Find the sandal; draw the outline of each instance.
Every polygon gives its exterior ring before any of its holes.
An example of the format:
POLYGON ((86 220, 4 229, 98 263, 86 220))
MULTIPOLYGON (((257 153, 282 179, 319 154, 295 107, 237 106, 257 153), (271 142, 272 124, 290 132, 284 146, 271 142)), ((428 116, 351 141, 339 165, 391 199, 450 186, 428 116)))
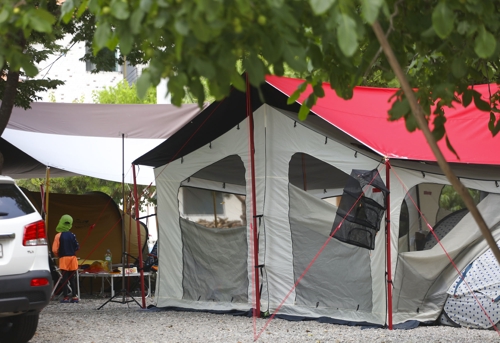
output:
POLYGON ((70 303, 71 299, 70 301, 70 297, 65 297, 59 302, 62 303, 70 303))

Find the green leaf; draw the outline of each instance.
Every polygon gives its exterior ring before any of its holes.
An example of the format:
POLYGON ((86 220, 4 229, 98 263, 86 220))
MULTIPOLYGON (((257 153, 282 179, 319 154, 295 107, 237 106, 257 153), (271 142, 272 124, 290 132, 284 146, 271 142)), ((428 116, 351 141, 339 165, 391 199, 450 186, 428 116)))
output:
POLYGON ((409 132, 413 132, 418 128, 418 124, 416 120, 414 115, 410 113, 410 114, 405 117, 405 124, 406 128, 409 132))
POLYGON ((462 96, 462 103, 464 107, 464 108, 468 106, 472 102, 473 96, 473 91, 471 90, 465 90, 462 96))
POLYGON ((284 4, 284 0, 267 0, 268 5, 272 7, 279 8, 281 8, 283 5, 284 4))
POLYGON ((139 34, 141 30, 141 23, 144 17, 145 13, 143 10, 139 8, 135 10, 130 18, 130 29, 133 35, 134 34, 139 34))
POLYGON ((399 119, 410 113, 411 109, 408 101, 406 97, 400 101, 397 101, 393 103, 392 107, 388 112, 390 121, 394 121, 399 119))
POLYGON ((336 1, 337 0, 309 0, 309 2, 313 11, 315 15, 320 15, 326 12, 336 1))
POLYGON ((243 65, 245 68, 248 74, 250 82, 253 86, 258 86, 264 82, 265 71, 264 66, 262 62, 255 54, 251 54, 250 56, 243 61, 243 65))
POLYGON ((140 8, 145 12, 149 12, 153 3, 153 0, 141 0, 140 3, 140 8))
POLYGON ((176 35, 175 48, 175 55, 177 60, 180 61, 182 60, 182 48, 184 40, 184 36, 180 35, 176 35))
POLYGON ((8 19, 9 15, 9 11, 5 8, 3 8, 3 9, 0 13, 0 24, 4 22, 8 19))
POLYGON ((303 103, 309 108, 312 109, 314 105, 315 105, 317 100, 317 96, 313 93, 312 93, 305 99, 307 100, 303 103))
POLYGON ((355 53, 358 48, 358 43, 356 29, 356 23, 349 15, 345 14, 340 14, 338 20, 337 39, 341 50, 343 54, 347 57, 351 57, 355 53))
POLYGON ((379 12, 381 7, 384 2, 384 0, 362 0, 362 14, 365 19, 370 25, 372 24, 377 20, 379 12))
POLYGON ((482 99, 481 98, 481 93, 477 92, 478 91, 473 91, 474 104, 479 110, 488 112, 491 111, 491 107, 490 104, 482 99))
POLYGON ((129 18, 130 14, 127 3, 120 0, 114 0, 111 5, 111 14, 116 18, 120 20, 125 20, 129 18))
POLYGON ((231 74, 231 84, 237 89, 243 92, 246 90, 246 85, 244 80, 241 75, 237 72, 236 71, 231 74))
POLYGON ((78 9, 77 14, 76 13, 77 18, 80 18, 87 8, 89 3, 89 0, 83 0, 78 9))
POLYGON ((128 55, 132 49, 133 45, 133 37, 131 33, 129 32, 123 32, 120 36, 119 41, 119 45, 122 55, 128 55))
POLYGON ((187 36, 189 32, 189 26, 187 22, 183 19, 182 18, 177 20, 176 19, 174 26, 177 32, 182 35, 185 36, 187 36))
POLYGON ((307 119, 308 113, 309 115, 310 110, 305 104, 304 102, 301 106, 298 114, 299 120, 303 121, 307 119))
POLYGON ((315 44, 310 44, 308 50, 308 54, 314 67, 319 69, 322 65, 323 61, 323 54, 320 48, 315 44))
POLYGON ((299 89, 298 89, 294 91, 287 100, 287 105, 290 105, 296 102, 298 99, 300 95, 303 91, 302 91, 299 89))
POLYGON ((443 115, 439 115, 435 117, 433 124, 434 124, 434 128, 432 132, 433 135, 436 141, 438 141, 442 139, 445 134, 445 129, 444 125, 446 122, 446 117, 443 115))
POLYGON ((308 83, 309 82, 305 81, 299 85, 298 88, 301 92, 304 92, 306 90, 308 83))
POLYGON ((494 113, 492 112, 490 112, 490 119, 488 123, 488 127, 494 138, 500 131, 500 120, 497 121, 497 119, 494 113))
POLYGON ((39 32, 49 33, 52 32, 52 26, 56 20, 54 16, 46 10, 37 8, 33 11, 30 17, 30 27, 39 32))
POLYGON ((100 0, 90 0, 89 3, 88 7, 89 9, 92 13, 96 13, 100 10, 99 1, 100 0))
POLYGON ((274 64, 273 65, 274 74, 278 76, 283 76, 285 72, 284 68, 283 63, 279 62, 274 64))
POLYGON ((35 65, 31 62, 29 58, 25 57, 27 56, 25 54, 20 60, 21 66, 23 69, 27 76, 32 77, 36 76, 38 73, 39 72, 35 65))
POLYGON ((446 139, 446 144, 449 150, 455 155, 458 160, 460 160, 460 158, 449 140, 448 136, 446 134, 445 141, 446 139))
POLYGON ((216 70, 213 65, 211 61, 211 60, 199 58, 195 58, 194 61, 194 67, 197 72, 202 76, 207 78, 208 79, 213 79, 216 75, 216 70))
POLYGON ((314 93, 317 97, 321 98, 325 96, 325 94, 322 83, 321 82, 313 86, 313 89, 314 93))
POLYGON ((492 56, 495 51, 496 47, 496 42, 495 37, 482 26, 481 26, 477 35, 474 42, 474 50, 479 58, 487 58, 492 56))
POLYGON ((97 26, 96 32, 95 30, 94 40, 96 45, 98 49, 105 47, 111 35, 111 31, 109 23, 105 22, 104 22, 97 26))
POLYGON ((151 81, 149 71, 145 70, 138 79, 136 85, 137 83, 137 90, 138 96, 140 99, 144 99, 146 95, 148 90, 151 85, 151 81))
POLYGON ((61 17, 64 23, 68 23, 71 19, 73 14, 74 8, 75 7, 74 0, 66 0, 61 7, 61 17))
POLYGON ((454 14, 452 10, 448 8, 445 1, 440 1, 438 5, 434 9, 432 15, 432 24, 434 29, 437 34, 441 39, 445 39, 453 31, 454 23, 454 14))
POLYGON ((455 78, 459 79, 466 75, 467 71, 467 66, 464 59, 465 58, 457 57, 453 59, 452 66, 451 64, 452 73, 455 77, 455 78))

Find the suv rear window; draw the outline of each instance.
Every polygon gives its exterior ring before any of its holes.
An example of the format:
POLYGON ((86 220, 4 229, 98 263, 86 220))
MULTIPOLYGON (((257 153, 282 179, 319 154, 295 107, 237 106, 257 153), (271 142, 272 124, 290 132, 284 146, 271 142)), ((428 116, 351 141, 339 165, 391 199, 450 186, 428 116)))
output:
POLYGON ((13 184, 0 184, 0 220, 5 219, 14 218, 35 212, 34 208, 31 205, 18 188, 13 184))

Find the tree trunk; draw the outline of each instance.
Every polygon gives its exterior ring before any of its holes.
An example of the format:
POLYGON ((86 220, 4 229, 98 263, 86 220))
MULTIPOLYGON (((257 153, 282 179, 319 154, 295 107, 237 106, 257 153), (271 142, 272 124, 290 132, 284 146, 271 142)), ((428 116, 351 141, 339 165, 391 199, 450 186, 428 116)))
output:
MULTIPOLYGON (((6 85, 4 93, 0 107, 0 136, 2 135, 10 119, 11 114, 14 106, 14 103, 17 92, 19 80, 19 71, 13 71, 9 70, 6 81, 6 85)), ((2 172, 4 159, 2 154, 0 151, 0 175, 2 172)))
POLYGON ((399 81, 407 99, 408 99, 412 112, 430 147, 434 154, 441 169, 451 184, 464 201, 465 205, 472 215, 498 262, 500 265, 500 251, 487 225, 469 193, 465 187, 452 171, 449 165, 438 146, 429 128, 421 107, 417 101, 414 93, 401 67, 398 62, 388 41, 379 23, 375 22, 372 27, 391 66, 399 81))

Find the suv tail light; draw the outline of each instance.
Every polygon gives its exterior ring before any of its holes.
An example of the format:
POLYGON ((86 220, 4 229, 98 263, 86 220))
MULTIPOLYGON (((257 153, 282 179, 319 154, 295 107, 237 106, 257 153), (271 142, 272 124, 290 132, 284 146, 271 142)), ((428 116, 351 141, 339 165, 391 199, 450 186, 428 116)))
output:
POLYGON ((47 238, 45 228, 45 222, 41 220, 34 223, 25 226, 23 238, 23 245, 28 246, 47 245, 47 238))
POLYGON ((30 285, 33 287, 45 286, 49 284, 49 280, 46 278, 35 278, 31 280, 30 285))

